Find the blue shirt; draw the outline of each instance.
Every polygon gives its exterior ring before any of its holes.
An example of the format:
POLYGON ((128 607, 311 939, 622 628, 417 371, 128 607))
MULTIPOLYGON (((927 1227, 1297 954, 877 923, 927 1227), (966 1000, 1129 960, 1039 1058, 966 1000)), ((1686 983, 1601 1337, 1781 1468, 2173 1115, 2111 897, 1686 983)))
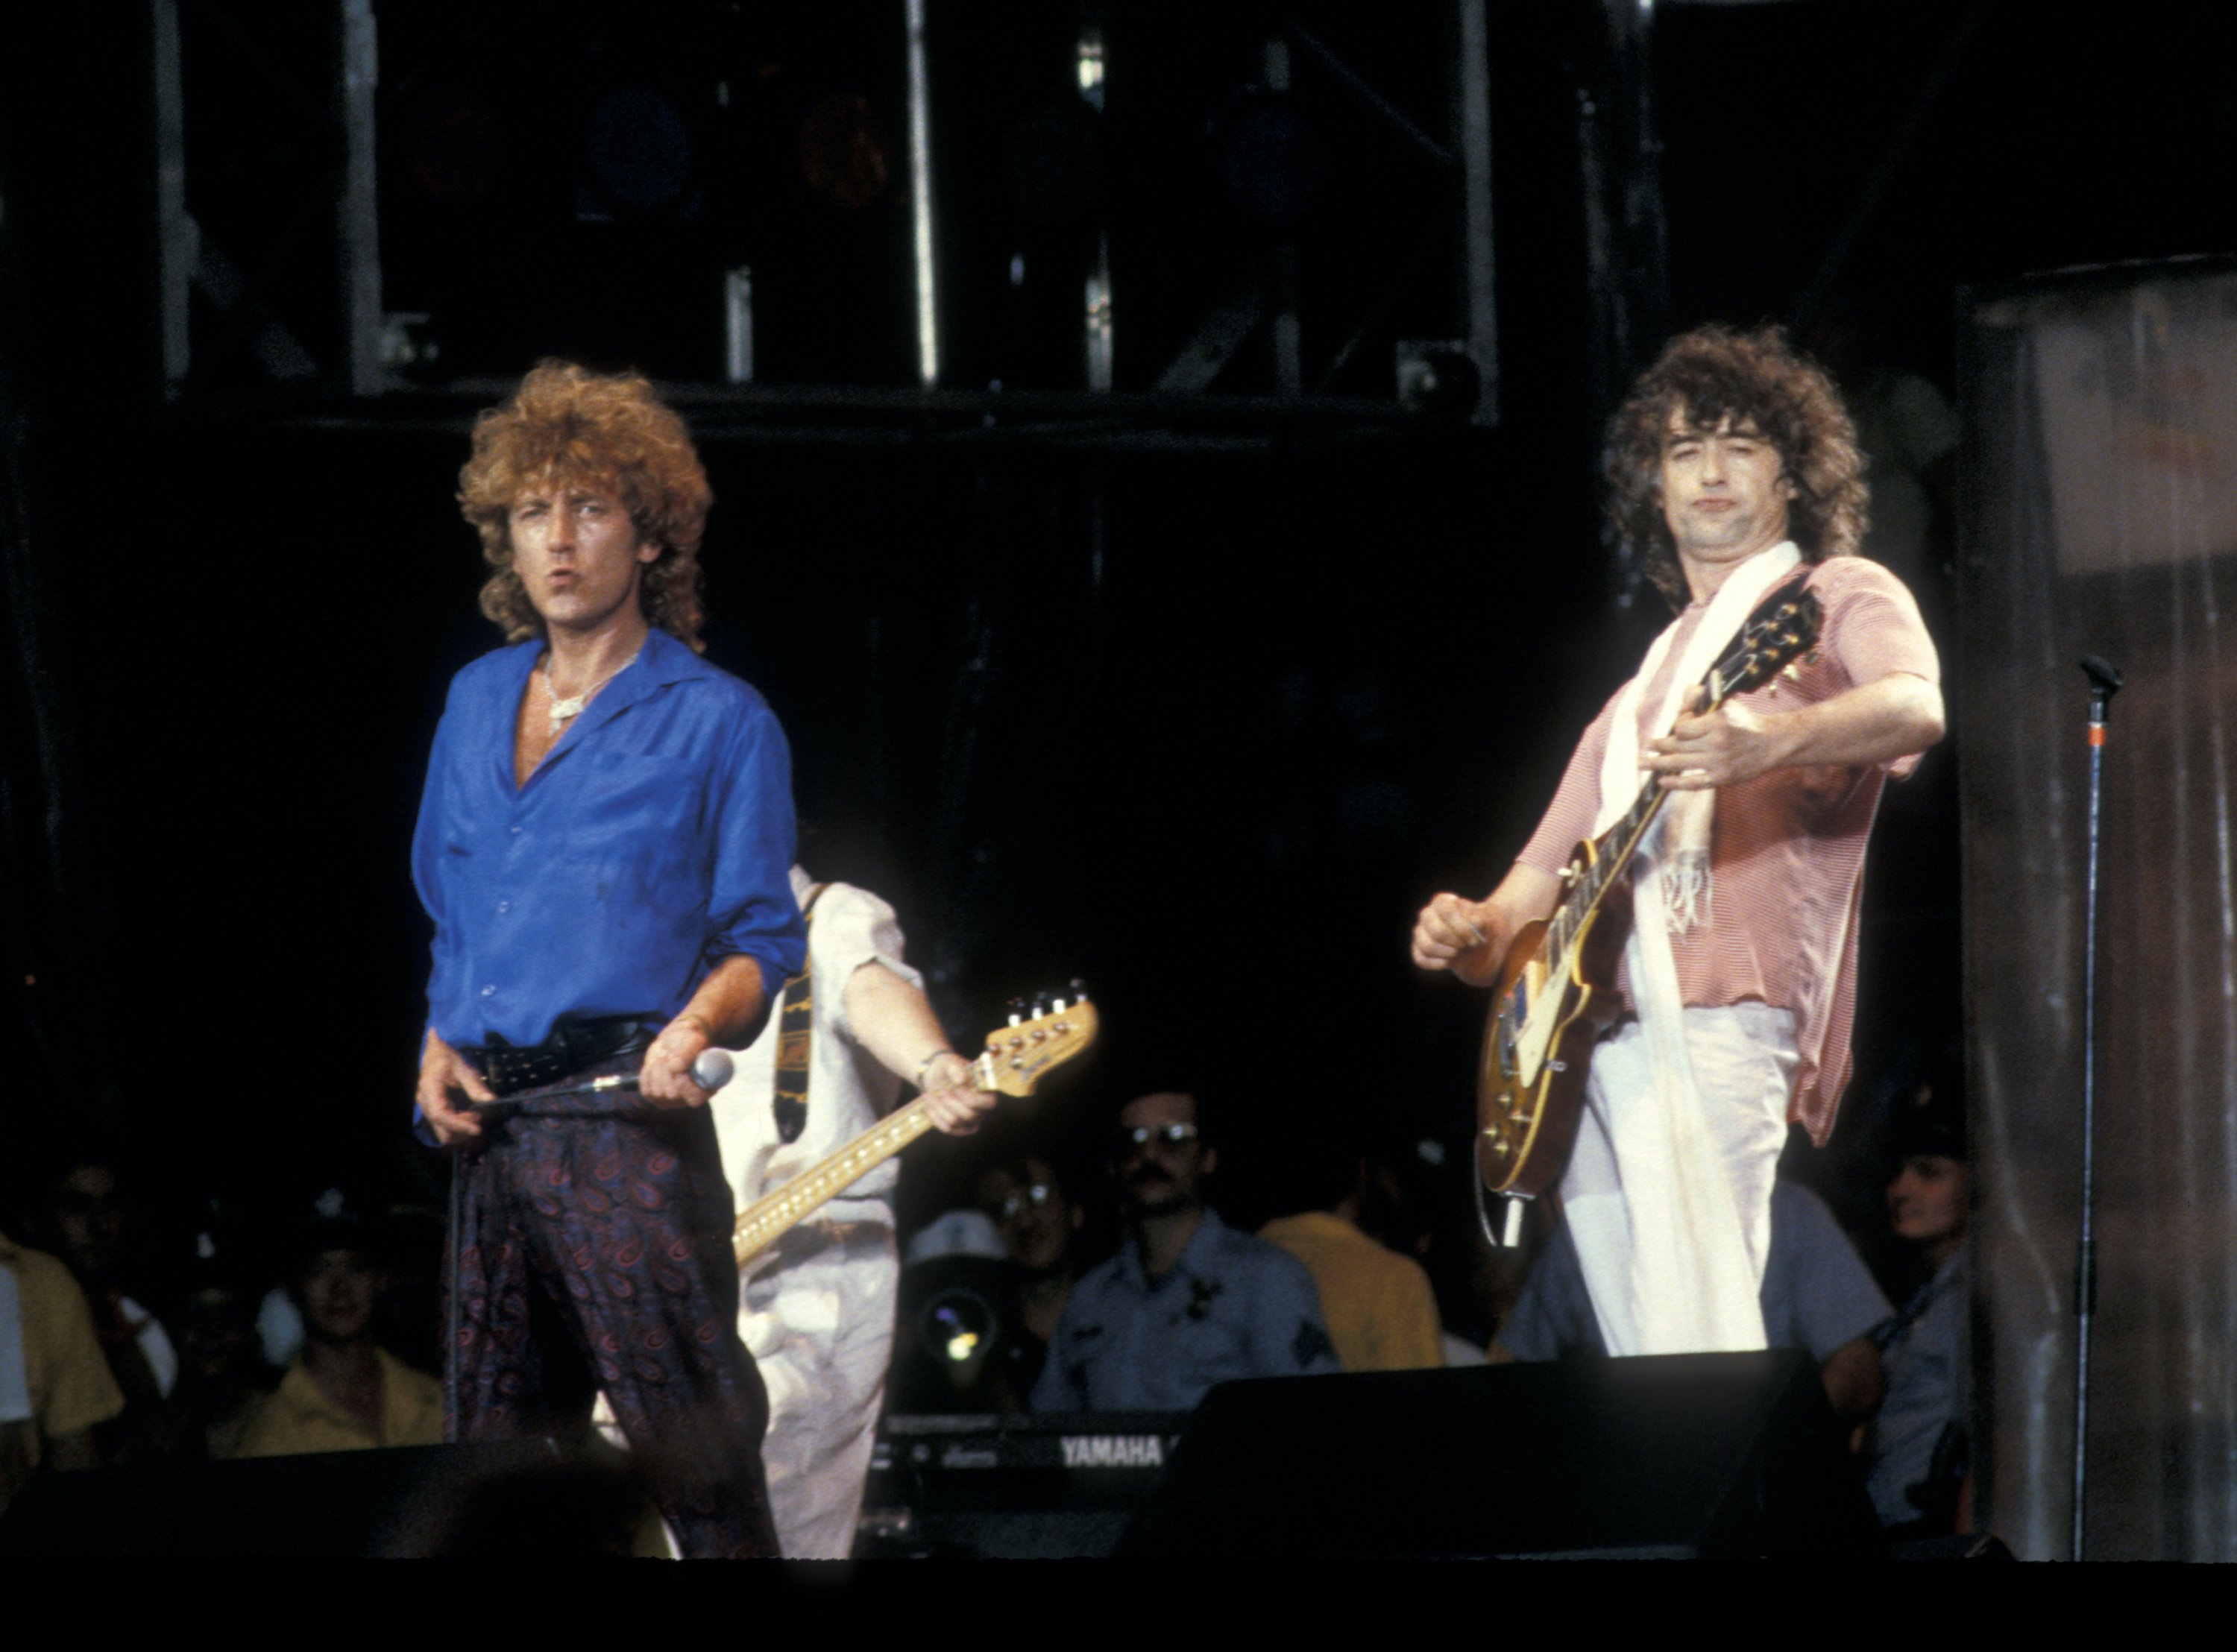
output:
POLYGON ((1163 1279, 1150 1281, 1134 1241, 1080 1279, 1069 1298, 1031 1398, 1033 1411, 1176 1411, 1193 1408, 1213 1384, 1234 1379, 1333 1372, 1339 1368, 1310 1274, 1301 1261, 1271 1244, 1229 1228, 1208 1209, 1178 1260, 1163 1279))
POLYGON ((1867 1485, 1883 1524, 1895 1526, 1920 1519, 1930 1513, 1928 1504, 1914 1499, 1911 1493, 1929 1482, 1945 1432, 1966 1429, 1970 1406, 1970 1275, 1969 1250, 1962 1247, 1877 1333, 1886 1374, 1886 1393, 1874 1428, 1875 1454, 1867 1485))
POLYGON ((562 1015, 673 1017, 717 961, 741 953, 756 959, 771 993, 804 964, 806 932, 789 881, 795 835, 787 741, 759 693, 656 628, 634 661, 604 686, 522 787, 514 786, 515 733, 520 702, 544 644, 533 640, 488 654, 457 674, 435 738, 413 843, 413 882, 434 925, 428 1023, 454 1047, 482 1046, 494 1034, 518 1046, 541 1043, 562 1015))
MULTIPOLYGON (((1846 1344, 1871 1333, 1892 1312, 1880 1289, 1825 1201, 1805 1186, 1782 1180, 1775 1182, 1770 1203, 1771 1227, 1759 1301, 1769 1348, 1804 1350, 1821 1364, 1846 1344)), ((1565 1223, 1557 1228, 1496 1337, 1500 1346, 1520 1361, 1541 1361, 1606 1351, 1585 1283, 1572 1234, 1565 1223)))

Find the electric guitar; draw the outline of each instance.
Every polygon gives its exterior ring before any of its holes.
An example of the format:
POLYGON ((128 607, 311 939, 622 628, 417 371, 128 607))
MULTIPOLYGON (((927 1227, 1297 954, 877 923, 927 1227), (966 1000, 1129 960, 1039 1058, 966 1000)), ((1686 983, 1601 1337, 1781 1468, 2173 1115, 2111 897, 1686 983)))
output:
MULTIPOLYGON (((859 1135, 826 1159, 746 1208, 735 1221, 733 1245, 735 1259, 741 1269, 769 1248, 782 1234, 934 1127, 921 1096, 859 1135)), ((1098 1036, 1098 1016, 1079 981, 1063 994, 1042 996, 1027 1013, 1021 1009, 1007 1024, 987 1034, 985 1048, 973 1063, 973 1086, 1011 1096, 1028 1096, 1047 1072, 1086 1051, 1098 1036)))
MULTIPOLYGON (((1633 913, 1626 874, 1667 793, 1652 775, 1627 812, 1601 833, 1578 845, 1561 874, 1563 894, 1550 917, 1523 926, 1508 947, 1494 993, 1478 1074, 1476 1161, 1482 1189, 1518 1198, 1535 1197, 1560 1176, 1574 1143, 1593 1045, 1620 1012, 1613 980, 1633 913)), ((1815 645, 1822 617, 1818 600, 1802 586, 1807 572, 1772 592, 1753 613, 1701 682, 1705 697, 1695 715, 1763 684, 1815 645)))

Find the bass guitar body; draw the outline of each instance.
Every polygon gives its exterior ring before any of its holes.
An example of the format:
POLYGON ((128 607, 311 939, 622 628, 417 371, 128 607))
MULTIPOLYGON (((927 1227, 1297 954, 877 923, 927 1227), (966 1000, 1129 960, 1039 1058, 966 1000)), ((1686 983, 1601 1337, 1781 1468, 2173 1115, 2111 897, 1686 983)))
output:
MULTIPOLYGON (((1558 944, 1553 920, 1534 921, 1519 931, 1508 950, 1495 992, 1478 1075, 1476 1168, 1487 1192, 1534 1198, 1552 1185, 1566 1166, 1579 1129, 1593 1047, 1622 1011, 1613 977, 1627 931, 1627 902, 1615 901, 1589 908, 1566 947, 1558 944)), ((1564 883, 1574 888, 1594 865, 1600 846, 1587 841, 1574 851, 1564 883)))

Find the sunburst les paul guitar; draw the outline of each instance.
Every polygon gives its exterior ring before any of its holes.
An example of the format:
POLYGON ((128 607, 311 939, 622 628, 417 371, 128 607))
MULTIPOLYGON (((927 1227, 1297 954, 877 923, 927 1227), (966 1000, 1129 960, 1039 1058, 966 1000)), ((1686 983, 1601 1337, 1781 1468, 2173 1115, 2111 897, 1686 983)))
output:
MULTIPOLYGON (((733 1244, 736 1263, 742 1269, 764 1254, 786 1232, 934 1127, 923 1097, 897 1110, 805 1172, 748 1207, 736 1219, 733 1244)), ((973 1062, 972 1086, 1016 1098, 1029 1096, 1047 1073, 1085 1052, 1098 1037, 1098 1014, 1077 981, 1066 992, 1044 997, 987 1036, 984 1050, 973 1062)))
MULTIPOLYGON (((1494 992, 1479 1070, 1477 1168, 1483 1190, 1522 1200, 1542 1194, 1561 1173, 1575 1141, 1592 1047, 1620 1011, 1614 973, 1631 923, 1628 871, 1667 793, 1652 776, 1625 814, 1596 837, 1579 843, 1561 874, 1562 893, 1551 916, 1522 927, 1508 947, 1494 992)), ((1797 578, 1773 593, 1756 609, 1702 681, 1702 712, 1764 684, 1815 645, 1821 620, 1819 604, 1797 578)))

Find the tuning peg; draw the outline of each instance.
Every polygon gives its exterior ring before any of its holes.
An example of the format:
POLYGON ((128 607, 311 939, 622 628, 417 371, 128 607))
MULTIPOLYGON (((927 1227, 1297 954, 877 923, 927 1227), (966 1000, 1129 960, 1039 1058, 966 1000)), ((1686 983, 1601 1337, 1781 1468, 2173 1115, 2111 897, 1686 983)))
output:
POLYGON ((1074 977, 1070 984, 1072 998, 1074 1003, 1085 1002, 1089 996, 1085 982, 1078 977, 1074 977))
POLYGON ((1019 1025, 1025 1019, 1026 1004, 1024 999, 1013 997, 1008 1002, 1008 1024, 1013 1026, 1019 1025))

